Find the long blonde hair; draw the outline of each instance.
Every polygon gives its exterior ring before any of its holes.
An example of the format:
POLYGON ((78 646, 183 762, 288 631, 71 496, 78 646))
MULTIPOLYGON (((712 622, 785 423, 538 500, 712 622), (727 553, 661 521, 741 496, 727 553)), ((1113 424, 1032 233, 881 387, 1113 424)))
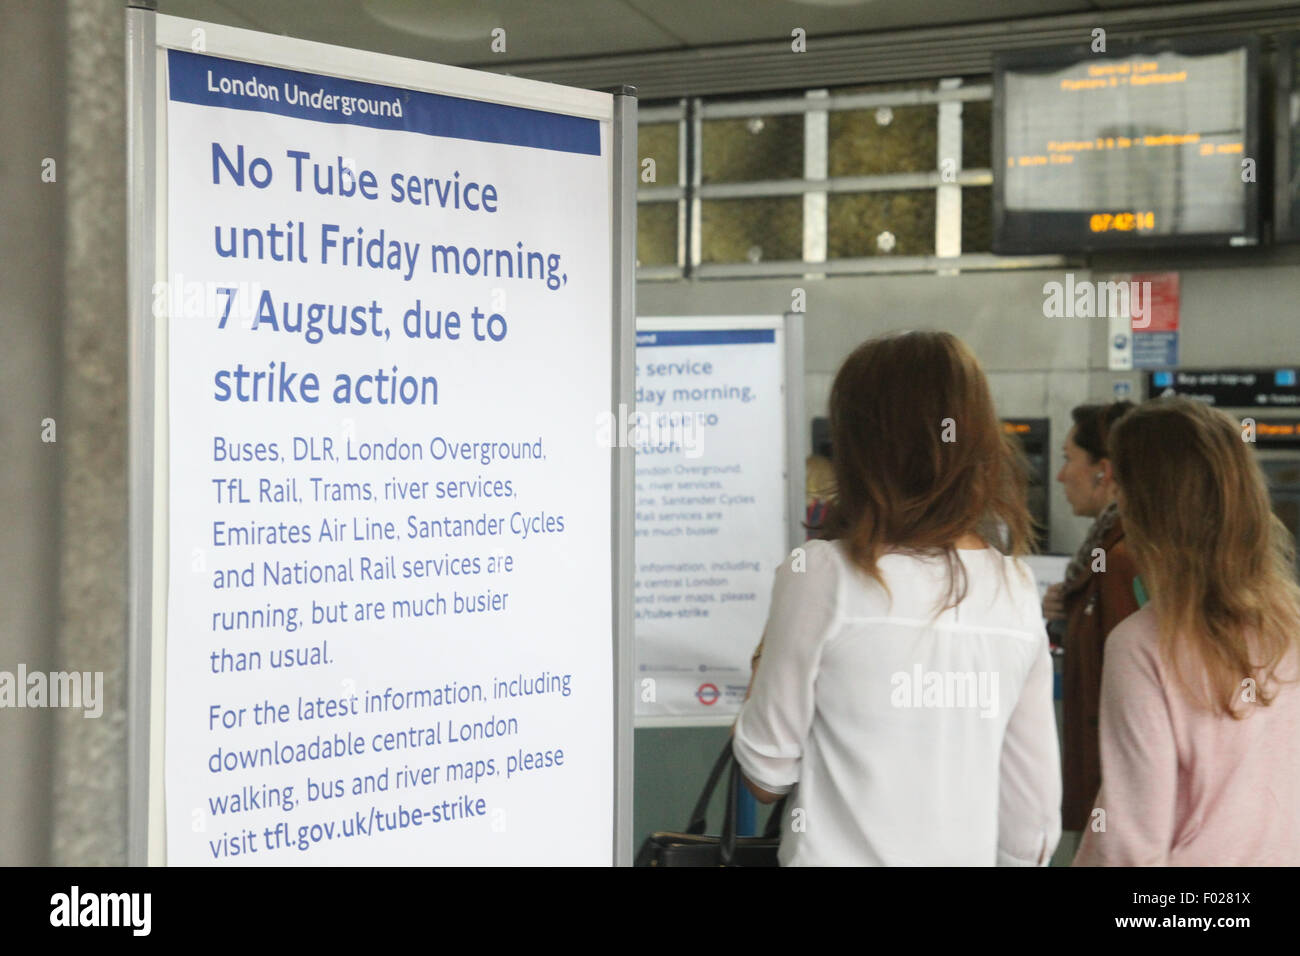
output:
POLYGON ((1274 680, 1285 680, 1278 667, 1300 639, 1300 589, 1296 585, 1294 541, 1271 510, 1265 478, 1237 422, 1225 413, 1191 399, 1171 398, 1145 403, 1121 418, 1109 434, 1109 450, 1121 496, 1121 510, 1128 542, 1158 618, 1162 655, 1192 698, 1220 715, 1245 716, 1236 705, 1246 680, 1254 680, 1256 702, 1267 706, 1275 697, 1274 680))

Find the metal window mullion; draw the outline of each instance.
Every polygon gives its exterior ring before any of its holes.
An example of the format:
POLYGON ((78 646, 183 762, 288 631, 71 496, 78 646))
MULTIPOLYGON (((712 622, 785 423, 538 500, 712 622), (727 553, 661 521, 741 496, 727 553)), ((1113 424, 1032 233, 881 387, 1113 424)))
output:
POLYGON ((780 196, 796 196, 805 193, 812 184, 802 179, 790 179, 786 180, 752 181, 729 183, 716 183, 698 186, 696 192, 702 199, 762 198, 780 196))
MULTIPOLYGON (((961 186, 956 183, 956 173, 962 167, 962 103, 956 100, 939 102, 937 125, 937 163, 940 173, 940 181, 936 188, 935 243, 935 254, 939 259, 958 257, 961 252, 961 186), (944 181, 945 164, 951 164, 953 175, 951 181, 944 181)), ((940 79, 940 90, 952 90, 961 86, 961 78, 940 79)))
POLYGON ((684 99, 680 101, 680 114, 678 118, 678 154, 677 185, 683 192, 677 202, 677 239, 676 262, 680 276, 688 275, 687 264, 688 247, 687 243, 689 210, 691 194, 689 177, 691 165, 688 159, 688 148, 692 141, 689 132, 691 113, 688 100, 684 99))
POLYGON ((942 87, 937 90, 923 90, 831 95, 827 108, 833 111, 842 110, 860 110, 875 109, 882 106, 898 107, 903 106, 941 104, 955 102, 990 100, 992 96, 992 84, 970 85, 972 86, 942 87))
POLYGON ((791 97, 761 98, 710 103, 700 106, 702 119, 736 119, 759 115, 768 116, 804 113, 813 110, 841 111, 875 109, 882 106, 900 107, 970 101, 991 100, 992 88, 989 83, 967 86, 926 90, 922 89, 828 95, 824 101, 811 102, 807 97, 791 97))
POLYGON ((689 145, 688 212, 687 237, 689 256, 686 272, 687 277, 693 276, 702 263, 702 248, 701 227, 702 215, 700 191, 702 177, 702 101, 697 98, 689 101, 688 107, 687 126, 690 136, 689 145))
MULTIPOLYGON (((826 179, 792 179, 709 184, 698 187, 700 197, 707 200, 786 196, 797 196, 812 191, 824 191, 830 193, 916 190, 936 188, 941 182, 940 173, 935 170, 921 173, 903 173, 838 177, 826 179)), ((991 169, 958 171, 956 182, 960 185, 974 186, 989 185, 992 181, 991 169)))
POLYGON ((639 125, 649 125, 672 122, 679 122, 684 116, 685 110, 684 101, 676 105, 656 107, 641 110, 639 114, 639 125))
MULTIPOLYGON (((804 261, 810 263, 825 263, 827 255, 828 194, 825 188, 808 190, 803 193, 803 234, 802 245, 804 261)), ((816 182, 824 184, 828 177, 829 115, 825 109, 807 109, 804 121, 804 182, 816 182)), ((826 102, 828 90, 808 90, 806 96, 809 104, 826 102)), ((806 278, 820 277, 815 273, 807 273, 806 278)))
MULTIPOLYGON (((915 256, 897 257, 887 256, 829 260, 821 268, 826 275, 861 275, 931 273, 946 271, 996 271, 1071 267, 1078 267, 1082 261, 1077 257, 1049 255, 1000 256, 989 253, 970 253, 947 259, 931 256, 915 256)), ((808 267, 800 259, 756 262, 703 264, 695 277, 701 279, 766 278, 803 275, 808 267)))
POLYGON ((685 190, 680 186, 658 186, 639 190, 637 196, 638 203, 642 204, 678 201, 685 197, 685 190))
POLYGON ((683 278, 681 266, 677 265, 665 265, 637 266, 637 281, 650 280, 679 280, 683 278))

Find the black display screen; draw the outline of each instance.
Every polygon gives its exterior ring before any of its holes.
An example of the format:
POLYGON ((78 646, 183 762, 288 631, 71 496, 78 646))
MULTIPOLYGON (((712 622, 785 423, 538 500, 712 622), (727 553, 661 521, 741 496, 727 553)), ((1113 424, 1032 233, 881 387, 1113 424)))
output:
POLYGON ((1253 244, 1257 239, 1258 219, 1256 184, 1258 150, 1257 39, 1243 38, 1171 41, 1103 53, 1064 50, 1000 57, 995 70, 994 175, 994 250, 1001 253, 1066 252, 1183 244, 1253 244))
POLYGON ((1300 76, 1300 35, 1290 34, 1278 39, 1276 67, 1277 87, 1275 100, 1276 112, 1276 170, 1274 219, 1275 223, 1275 238, 1282 241, 1300 241, 1300 91, 1297 87, 1297 81, 1300 76))
POLYGON ((1300 407, 1300 375, 1296 368, 1252 369, 1217 368, 1213 369, 1185 369, 1153 371, 1146 374, 1147 398, 1155 398, 1179 395, 1222 407, 1250 407, 1293 408, 1300 407))

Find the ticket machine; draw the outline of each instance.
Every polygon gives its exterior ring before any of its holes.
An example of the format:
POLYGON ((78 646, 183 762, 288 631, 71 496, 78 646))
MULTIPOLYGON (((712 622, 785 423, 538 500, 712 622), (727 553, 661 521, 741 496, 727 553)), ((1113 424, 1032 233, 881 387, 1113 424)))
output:
POLYGON ((1048 552, 1050 485, 1051 472, 1050 463, 1050 420, 1046 418, 1007 418, 1002 420, 1004 431, 1018 440, 1025 454, 1029 467, 1028 505, 1035 532, 1035 550, 1041 553, 1048 552))

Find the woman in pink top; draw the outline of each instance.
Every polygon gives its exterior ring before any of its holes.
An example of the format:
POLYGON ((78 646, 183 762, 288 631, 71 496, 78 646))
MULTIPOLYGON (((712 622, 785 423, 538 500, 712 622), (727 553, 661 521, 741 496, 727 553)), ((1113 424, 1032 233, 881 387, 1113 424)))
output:
POLYGON ((1127 414, 1111 431, 1110 447, 1129 544, 1151 603, 1121 623, 1108 638, 1103 669, 1100 727, 1102 784, 1074 865, 1296 865, 1300 863, 1300 594, 1295 582, 1293 542, 1271 512, 1267 488, 1252 449, 1234 418, 1198 402, 1173 398, 1148 403, 1127 414))

